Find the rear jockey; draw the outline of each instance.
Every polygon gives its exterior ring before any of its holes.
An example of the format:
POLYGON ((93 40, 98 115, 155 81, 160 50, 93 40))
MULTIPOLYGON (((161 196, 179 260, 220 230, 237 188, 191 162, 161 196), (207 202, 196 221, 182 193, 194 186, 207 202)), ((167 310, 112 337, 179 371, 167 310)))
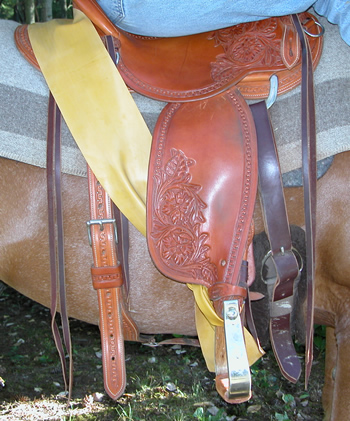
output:
POLYGON ((174 0, 167 1, 162 0, 98 0, 100 5, 110 19, 115 25, 128 32, 148 36, 167 37, 189 35, 232 26, 240 23, 259 20, 271 17, 303 12, 312 6, 316 13, 326 17, 330 22, 338 25, 342 37, 350 46, 350 2, 346 0, 297 0, 288 1, 284 0, 174 0))

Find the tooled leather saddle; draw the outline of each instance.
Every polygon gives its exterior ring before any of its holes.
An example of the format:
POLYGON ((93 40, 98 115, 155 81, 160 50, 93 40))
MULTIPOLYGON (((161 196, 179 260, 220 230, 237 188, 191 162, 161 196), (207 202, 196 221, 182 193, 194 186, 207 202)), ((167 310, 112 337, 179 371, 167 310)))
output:
MULTIPOLYGON (((206 287, 214 309, 225 327, 216 326, 216 386, 221 396, 230 403, 243 402, 251 397, 249 367, 245 351, 242 327, 246 322, 254 334, 249 311, 249 258, 253 228, 252 219, 258 185, 265 205, 266 228, 271 242, 271 254, 276 276, 271 302, 271 342, 282 373, 291 381, 298 380, 301 368, 291 340, 290 317, 294 294, 294 284, 299 274, 299 265, 292 249, 281 184, 277 152, 264 100, 249 107, 245 99, 266 99, 270 90, 270 77, 277 73, 279 81, 278 94, 286 92, 303 82, 305 95, 302 113, 312 118, 303 120, 306 190, 311 208, 306 211, 306 225, 309 231, 310 262, 313 258, 314 205, 313 188, 313 168, 314 140, 311 133, 311 154, 309 132, 313 133, 312 69, 319 61, 322 48, 321 30, 315 18, 308 13, 253 22, 211 32, 176 38, 151 38, 126 33, 113 25, 94 1, 75 0, 75 6, 84 12, 95 25, 101 36, 107 36, 106 44, 126 84, 132 89, 151 98, 169 102, 159 117, 154 133, 149 167, 147 216, 148 246, 153 261, 164 275, 177 281, 206 287), (278 207, 278 216, 272 211, 278 207)), ((115 262, 106 264, 107 269, 95 270, 93 277, 97 289, 106 289, 100 296, 101 301, 108 298, 108 289, 123 286, 122 275, 115 262), (99 280, 105 273, 111 280, 107 287, 99 280)), ((109 394, 115 398, 123 392, 125 384, 125 369, 122 361, 112 374, 118 391, 109 394)), ((112 357, 121 352, 122 322, 129 317, 117 310, 118 328, 111 331, 119 345, 113 348, 112 357)), ((25 34, 25 27, 20 27, 16 34, 18 44, 25 44, 25 55, 38 67, 25 34)), ((307 372, 311 364, 312 332, 312 306, 308 307, 307 372)), ((91 218, 98 227, 98 220, 111 221, 114 213, 91 218)), ((309 300, 312 304, 312 268, 309 278, 309 300)), ((110 307, 117 308, 123 300, 120 295, 110 307)), ((105 369, 104 374, 107 379, 112 375, 105 369)))

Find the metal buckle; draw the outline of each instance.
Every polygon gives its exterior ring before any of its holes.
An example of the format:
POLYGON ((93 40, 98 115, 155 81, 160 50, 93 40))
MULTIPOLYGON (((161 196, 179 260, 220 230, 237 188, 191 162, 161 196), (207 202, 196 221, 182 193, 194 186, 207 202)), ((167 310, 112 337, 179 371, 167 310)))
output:
MULTIPOLYGON (((269 284, 269 280, 270 280, 276 277, 276 272, 273 265, 269 265, 269 267, 267 264, 269 259, 273 258, 273 254, 271 249, 266 254, 262 260, 260 271, 260 276, 262 280, 265 284, 269 284), (264 273, 264 269, 267 265, 268 266, 268 271, 273 271, 272 275, 271 272, 267 278, 264 273)), ((301 273, 304 267, 304 264, 303 259, 299 251, 293 246, 292 246, 291 250, 294 254, 298 262, 299 268, 299 273, 301 273)), ((281 254, 285 254, 286 250, 282 246, 280 250, 281 254)))
POLYGON ((224 301, 223 314, 224 320, 226 347, 227 362, 229 385, 228 395, 230 399, 247 398, 250 396, 251 386, 251 377, 248 359, 246 349, 239 308, 239 304, 238 300, 224 301))
POLYGON ((91 233, 90 227, 93 225, 98 225, 100 226, 100 230, 103 231, 104 229, 104 225, 109 223, 113 224, 114 228, 115 240, 116 244, 118 244, 118 237, 116 221, 115 219, 99 219, 95 220, 91 220, 86 222, 88 234, 88 237, 90 246, 92 246, 92 242, 91 233))

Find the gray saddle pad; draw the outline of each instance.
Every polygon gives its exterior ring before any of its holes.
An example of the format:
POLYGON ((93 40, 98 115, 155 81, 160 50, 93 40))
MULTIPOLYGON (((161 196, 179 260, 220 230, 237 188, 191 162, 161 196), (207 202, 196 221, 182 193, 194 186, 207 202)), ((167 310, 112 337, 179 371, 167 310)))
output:
MULTIPOLYGON (((13 33, 18 23, 0 20, 0 60, 3 65, 0 75, 0 156, 44 168, 46 164, 46 141, 48 89, 41 73, 28 64, 17 50, 13 38, 13 33)), ((330 24, 323 18, 319 20, 325 25, 324 48, 323 55, 315 73, 318 160, 325 158, 350 149, 350 103, 348 99, 350 90, 350 48, 340 37, 337 26, 330 24)), ((278 98, 271 110, 271 117, 278 147, 282 171, 285 173, 301 167, 300 132, 300 87, 278 98)), ((86 163, 65 125, 64 124, 62 140, 63 169, 65 173, 86 177, 86 163)), ((136 102, 147 124, 152 132, 159 114, 166 104, 149 99, 133 93, 136 102)))

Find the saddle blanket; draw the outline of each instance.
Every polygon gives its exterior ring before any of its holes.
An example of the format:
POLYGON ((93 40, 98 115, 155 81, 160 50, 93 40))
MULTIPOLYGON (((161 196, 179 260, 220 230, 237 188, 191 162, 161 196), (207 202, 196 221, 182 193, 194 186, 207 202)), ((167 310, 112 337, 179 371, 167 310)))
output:
MULTIPOLYGON (((18 22, 0 20, 0 60, 3 64, 0 76, 0 156, 44 168, 46 164, 46 144, 48 89, 43 76, 22 57, 15 46, 13 34, 18 22)), ((317 123, 317 158, 320 160, 350 149, 350 103, 349 99, 350 87, 350 48, 341 38, 337 27, 320 18, 321 23, 325 26, 324 48, 321 60, 315 72, 316 111, 317 123)), ((282 171, 286 173, 301 167, 300 104, 300 87, 286 94, 280 96, 270 110, 272 123, 275 133, 282 171)), ((62 134, 62 171, 69 174, 86 177, 86 162, 64 123, 62 134)), ((151 132, 165 103, 149 99, 137 94, 132 94, 151 132)))

